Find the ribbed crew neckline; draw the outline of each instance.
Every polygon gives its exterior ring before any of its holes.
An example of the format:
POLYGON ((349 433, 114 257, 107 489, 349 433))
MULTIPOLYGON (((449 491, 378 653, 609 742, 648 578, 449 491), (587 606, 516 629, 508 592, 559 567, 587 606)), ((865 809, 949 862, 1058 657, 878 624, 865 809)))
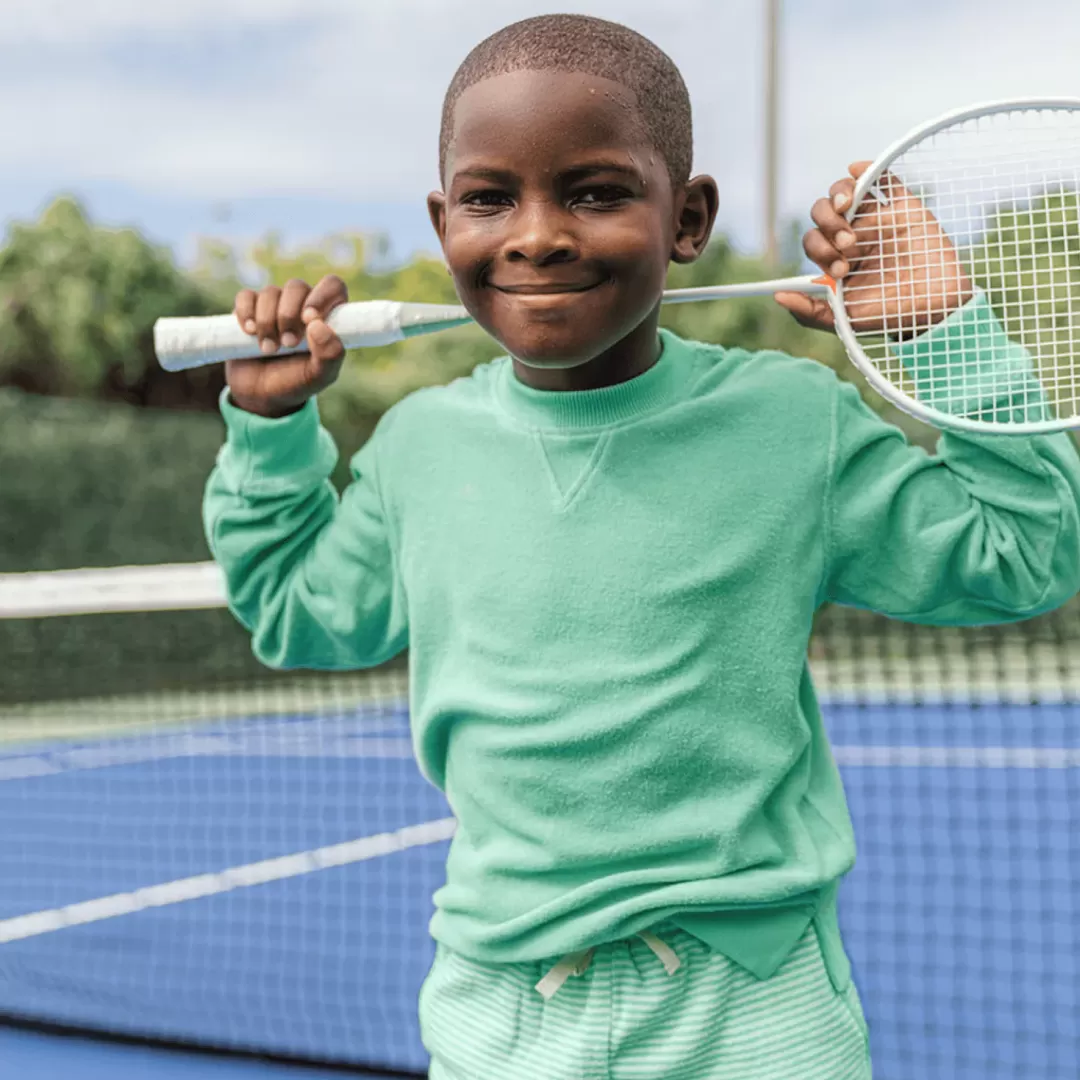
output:
POLYGON ((504 361, 496 387, 497 397, 502 408, 517 420, 536 428, 567 430, 597 428, 623 423, 653 411, 672 401, 679 393, 684 365, 679 363, 679 354, 685 347, 678 337, 666 330, 660 330, 661 354, 654 365, 642 374, 623 383, 594 390, 574 391, 550 391, 533 389, 517 379, 511 360, 504 361))

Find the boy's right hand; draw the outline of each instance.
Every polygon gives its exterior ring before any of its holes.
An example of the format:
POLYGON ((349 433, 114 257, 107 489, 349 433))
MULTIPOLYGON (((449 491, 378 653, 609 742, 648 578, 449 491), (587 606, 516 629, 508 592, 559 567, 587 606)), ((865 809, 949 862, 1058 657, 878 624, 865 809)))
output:
POLYGON ((254 359, 232 360, 225 364, 231 402, 240 409, 270 418, 282 417, 299 410, 307 400, 332 384, 339 375, 345 352, 343 344, 326 322, 331 311, 348 300, 347 286, 338 276, 330 275, 321 279, 313 289, 299 279, 289 280, 284 287, 268 286, 257 292, 247 288, 237 294, 234 311, 242 329, 258 339, 263 357, 254 359), (278 347, 293 348, 306 336, 310 351, 276 357, 278 347))

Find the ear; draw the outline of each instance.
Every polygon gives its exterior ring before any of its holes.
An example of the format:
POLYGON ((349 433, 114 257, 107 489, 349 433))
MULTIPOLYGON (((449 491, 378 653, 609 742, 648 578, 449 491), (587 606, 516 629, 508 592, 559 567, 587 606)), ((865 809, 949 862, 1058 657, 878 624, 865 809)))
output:
POLYGON ((681 264, 692 263, 700 257, 710 238, 718 208, 718 188, 714 179, 706 174, 690 179, 677 196, 675 205, 676 215, 674 235, 671 254, 671 261, 681 264))
POLYGON ((446 195, 440 191, 434 191, 429 194, 427 201, 429 216, 439 240, 440 246, 445 249, 446 229, 446 195))

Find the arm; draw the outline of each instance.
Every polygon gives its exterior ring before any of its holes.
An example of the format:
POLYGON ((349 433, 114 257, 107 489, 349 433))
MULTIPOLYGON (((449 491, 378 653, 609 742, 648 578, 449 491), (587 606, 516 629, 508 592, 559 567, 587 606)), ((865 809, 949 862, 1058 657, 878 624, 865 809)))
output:
POLYGON ((203 518, 211 550, 225 573, 230 609, 252 633, 254 653, 264 664, 280 668, 342 669, 375 666, 406 648, 408 620, 379 483, 380 433, 379 429, 352 461, 353 481, 340 500, 329 479, 338 455, 330 435, 320 426, 314 399, 286 418, 266 419, 230 405, 226 391, 221 401, 228 437, 206 487, 203 518))
MULTIPOLYGON (((836 384, 831 437, 825 598, 914 622, 958 625, 1010 621, 1052 610, 1080 591, 1080 459, 1068 435, 1023 437, 943 434, 934 457, 908 445, 901 433, 865 407, 854 387, 836 384)), ((1004 406, 1024 409, 1033 418, 1046 409, 1026 351, 1006 338, 983 295, 975 298, 924 335, 896 347, 924 399, 939 393, 961 394, 975 411, 988 415, 1004 406), (951 350, 948 386, 937 376, 951 350), (964 340, 964 363, 957 365, 955 351, 964 340)))

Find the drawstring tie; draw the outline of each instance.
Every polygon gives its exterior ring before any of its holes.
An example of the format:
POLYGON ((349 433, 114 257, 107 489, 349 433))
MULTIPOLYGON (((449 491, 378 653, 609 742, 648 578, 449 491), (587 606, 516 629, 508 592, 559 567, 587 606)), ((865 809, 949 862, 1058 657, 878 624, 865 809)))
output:
MULTIPOLYGON (((536 984, 535 988, 545 1000, 550 1000, 571 976, 578 977, 584 974, 590 965, 595 949, 590 949, 569 954, 552 967, 542 979, 536 984)), ((661 963, 669 976, 673 976, 681 966, 681 962, 674 950, 651 932, 643 931, 637 935, 649 948, 661 963)))

